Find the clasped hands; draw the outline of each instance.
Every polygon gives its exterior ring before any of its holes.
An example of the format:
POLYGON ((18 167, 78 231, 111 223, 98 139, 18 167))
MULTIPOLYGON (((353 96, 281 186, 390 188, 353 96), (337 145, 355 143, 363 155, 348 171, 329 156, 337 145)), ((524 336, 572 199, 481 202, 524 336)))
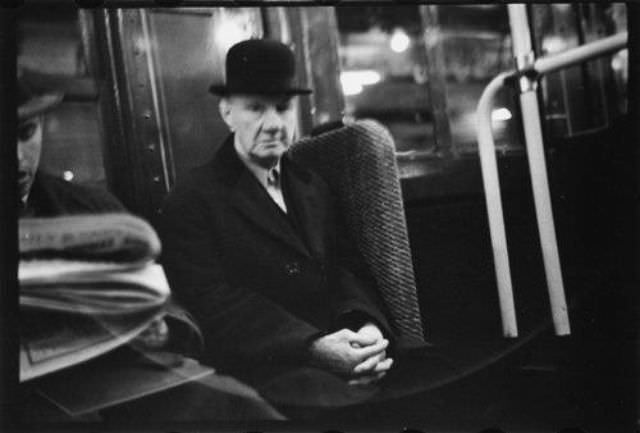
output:
POLYGON ((356 332, 346 329, 342 329, 331 334, 326 335, 314 341, 310 347, 312 364, 318 367, 327 369, 342 376, 346 377, 350 385, 363 385, 376 382, 386 375, 393 363, 393 359, 386 356, 386 350, 389 344, 378 327, 374 323, 368 322, 356 332))

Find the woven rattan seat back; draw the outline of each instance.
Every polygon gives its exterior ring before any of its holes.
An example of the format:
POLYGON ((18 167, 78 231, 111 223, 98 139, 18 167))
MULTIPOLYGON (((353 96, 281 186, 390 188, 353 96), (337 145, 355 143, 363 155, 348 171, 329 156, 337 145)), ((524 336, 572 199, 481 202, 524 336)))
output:
POLYGON ((298 141, 291 149, 291 158, 313 170, 322 177, 337 196, 344 212, 347 227, 376 280, 380 293, 388 308, 392 325, 401 336, 424 340, 424 336, 418 301, 397 163, 395 157, 393 139, 387 129, 375 121, 361 120, 340 128, 298 141))

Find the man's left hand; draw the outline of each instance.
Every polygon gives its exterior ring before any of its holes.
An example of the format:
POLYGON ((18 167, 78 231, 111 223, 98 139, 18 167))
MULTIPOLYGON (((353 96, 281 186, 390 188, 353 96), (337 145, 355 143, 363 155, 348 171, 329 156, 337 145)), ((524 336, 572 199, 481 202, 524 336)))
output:
MULTIPOLYGON (((393 359, 386 357, 386 350, 365 360, 354 368, 354 373, 360 377, 348 381, 350 385, 362 385, 376 382, 384 377, 393 364, 393 359)), ((359 329, 357 333, 372 340, 372 341, 377 342, 384 339, 384 335, 378 326, 372 322, 367 322, 359 329)))
POLYGON ((375 323, 371 322, 366 322, 356 333, 366 336, 370 337, 375 338, 376 341, 384 339, 383 333, 375 323))
POLYGON ((153 320, 145 330, 134 339, 131 343, 134 347, 145 350, 159 350, 169 341, 169 330, 166 321, 162 318, 158 318, 153 320))

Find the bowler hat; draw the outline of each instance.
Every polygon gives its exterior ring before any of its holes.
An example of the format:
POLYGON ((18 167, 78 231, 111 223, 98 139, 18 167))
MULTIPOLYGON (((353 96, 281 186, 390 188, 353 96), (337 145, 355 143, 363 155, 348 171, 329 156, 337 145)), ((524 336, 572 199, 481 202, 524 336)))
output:
POLYGON ((237 43, 230 48, 226 57, 226 84, 213 84, 209 90, 216 95, 225 96, 231 94, 285 94, 290 95, 311 93, 310 89, 302 88, 295 80, 295 58, 293 52, 285 45, 274 40, 256 39, 251 39, 237 43))
POLYGON ((64 93, 56 91, 36 91, 34 87, 28 83, 24 76, 18 77, 18 105, 17 112, 19 122, 46 112, 56 107, 62 101, 64 93))

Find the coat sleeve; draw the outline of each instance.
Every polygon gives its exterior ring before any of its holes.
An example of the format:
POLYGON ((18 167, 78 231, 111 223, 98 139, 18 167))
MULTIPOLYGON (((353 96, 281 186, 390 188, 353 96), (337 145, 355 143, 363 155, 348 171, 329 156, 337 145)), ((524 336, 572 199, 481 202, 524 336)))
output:
POLYGON ((254 361, 298 362, 307 356, 308 346, 314 337, 320 334, 319 330, 253 290, 232 285, 226 277, 215 241, 215 235, 211 230, 211 212, 205 199, 195 190, 184 191, 174 194, 166 201, 159 219, 158 228, 163 246, 162 262, 175 298, 190 311, 203 332, 205 361, 218 365, 218 363, 254 361))

